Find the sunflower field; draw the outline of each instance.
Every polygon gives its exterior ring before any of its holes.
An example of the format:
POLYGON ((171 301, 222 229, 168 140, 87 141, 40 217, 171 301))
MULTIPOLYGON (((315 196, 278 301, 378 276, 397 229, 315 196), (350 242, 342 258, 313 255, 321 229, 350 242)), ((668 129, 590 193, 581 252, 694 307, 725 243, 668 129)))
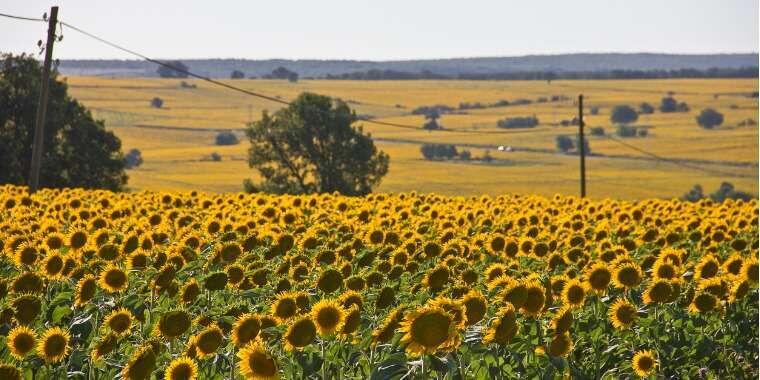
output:
POLYGON ((0 379, 277 379, 331 379, 694 378, 758 378, 758 203, 735 201, 686 203, 674 200, 615 201, 559 196, 448 197, 419 193, 377 194, 359 198, 328 194, 301 196, 165 192, 115 193, 100 191, 46 189, 29 196, 24 187, 2 186, 0 198, 0 379))

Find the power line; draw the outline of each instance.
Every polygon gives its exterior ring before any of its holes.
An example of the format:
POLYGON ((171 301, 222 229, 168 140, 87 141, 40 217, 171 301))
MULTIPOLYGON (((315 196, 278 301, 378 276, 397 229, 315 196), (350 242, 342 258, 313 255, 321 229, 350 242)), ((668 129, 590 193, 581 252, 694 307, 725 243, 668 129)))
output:
POLYGON ((14 19, 29 21, 41 22, 45 22, 45 20, 41 18, 33 18, 20 16, 2 13, 0 13, 0 17, 4 17, 14 19))
POLYGON ((605 134, 603 136, 628 148, 660 161, 666 162, 689 169, 696 170, 715 175, 721 175, 735 177, 742 177, 742 175, 735 173, 712 169, 702 167, 685 163, 678 160, 660 156, 656 154, 634 146, 614 137, 605 134))
MULTIPOLYGON (((174 65, 157 60, 104 39, 65 22, 61 21, 60 23, 82 34, 114 48, 135 56, 147 61, 173 70, 198 79, 235 91, 280 104, 289 106, 293 103, 280 98, 267 95, 257 92, 248 90, 219 81, 206 76, 200 75, 174 65)), ((454 133, 466 133, 496 135, 505 135, 529 132, 531 131, 484 131, 472 130, 450 129, 439 129, 434 131, 454 133)), ((359 120, 366 123, 419 131, 425 131, 420 126, 405 124, 368 119, 359 120)))

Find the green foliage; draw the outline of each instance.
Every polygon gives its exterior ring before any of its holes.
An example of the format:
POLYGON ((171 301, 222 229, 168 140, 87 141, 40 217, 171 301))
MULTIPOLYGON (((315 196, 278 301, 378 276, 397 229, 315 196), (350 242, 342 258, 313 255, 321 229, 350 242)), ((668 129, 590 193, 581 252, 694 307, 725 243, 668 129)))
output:
POLYGON ((661 99, 660 111, 664 113, 681 112, 688 112, 690 107, 684 102, 679 102, 671 96, 669 96, 661 99))
POLYGON ((722 124, 724 120, 724 115, 711 108, 707 108, 702 110, 698 117, 696 119, 698 124, 703 128, 708 129, 712 129, 722 124))
POLYGON ((160 77, 165 78, 186 78, 189 76, 184 72, 173 69, 175 68, 186 71, 190 69, 183 62, 179 61, 171 61, 166 63, 174 68, 167 67, 162 65, 157 68, 157 72, 160 77))
POLYGON ((428 160, 441 159, 450 159, 454 158, 458 156, 457 150, 455 146, 450 144, 437 144, 434 143, 430 144, 423 144, 420 149, 422 154, 424 158, 428 160))
POLYGON ((141 151, 137 149, 131 149, 125 156, 124 160, 126 169, 130 169, 135 168, 139 166, 144 162, 141 155, 141 151))
POLYGON ((638 113, 631 107, 627 105, 618 105, 613 108, 610 117, 611 121, 616 124, 629 124, 638 121, 638 113))
POLYGON ((575 148, 575 144, 572 139, 569 136, 565 135, 559 135, 555 138, 557 149, 562 152, 566 153, 574 149, 575 148))
POLYGON ((644 102, 640 104, 638 113, 639 112, 641 114, 650 114, 654 113, 655 109, 654 108, 651 104, 644 102))
POLYGON ((594 127, 590 128, 590 134, 593 136, 604 136, 605 134, 605 132, 603 127, 594 127))
MULTIPOLYGON (((66 83, 57 80, 57 74, 54 70, 51 75, 41 163, 40 187, 69 187, 102 188, 119 191, 127 182, 124 158, 121 151, 121 142, 112 132, 106 131, 102 121, 94 120, 90 112, 77 101, 68 96, 66 83)), ((0 183, 24 184, 28 182, 37 106, 40 88, 40 64, 30 55, 3 55, 0 69, 0 183)))
POLYGON ((264 191, 276 193, 308 193, 337 192, 347 195, 362 195, 370 193, 388 171, 389 156, 376 148, 370 136, 364 133, 361 126, 352 126, 357 120, 355 112, 348 107, 345 102, 312 93, 303 93, 288 107, 280 110, 270 116, 265 110, 261 120, 250 124, 246 132, 251 144, 249 151, 249 165, 259 171, 263 181, 258 187, 264 191))
POLYGON ((533 128, 539 124, 539 120, 534 116, 530 116, 528 117, 518 117, 508 118, 502 119, 497 122, 497 126, 501 128, 509 129, 524 128, 533 128))
MULTIPOLYGON (((722 202, 729 199, 734 200, 740 200, 747 201, 756 198, 753 194, 743 191, 736 190, 733 184, 729 182, 723 182, 716 191, 709 195, 710 199, 716 202, 722 202)), ((702 186, 697 183, 691 190, 683 195, 681 199, 686 201, 695 202, 706 198, 704 194, 702 186)))
POLYGON ((216 135, 215 140, 215 145, 235 145, 239 143, 238 137, 232 132, 221 132, 216 135))

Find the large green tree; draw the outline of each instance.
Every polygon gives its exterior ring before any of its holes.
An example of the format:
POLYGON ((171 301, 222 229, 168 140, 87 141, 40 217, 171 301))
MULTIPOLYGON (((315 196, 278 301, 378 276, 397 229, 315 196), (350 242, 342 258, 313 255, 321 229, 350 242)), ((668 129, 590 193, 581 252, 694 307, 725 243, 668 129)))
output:
MULTIPOLYGON (((94 120, 89 110, 67 95, 67 84, 57 80, 57 73, 52 71, 49 87, 47 115, 44 127, 44 146, 41 164, 40 187, 76 187, 120 190, 126 183, 127 177, 124 171, 125 164, 121 149, 121 142, 113 133, 106 131, 103 122, 94 120)), ((29 175, 37 106, 41 82, 41 67, 36 59, 28 55, 1 55, 0 60, 0 183, 27 184, 29 175)))
POLYGON ((303 93, 293 103, 270 116, 265 110, 261 120, 248 125, 247 135, 251 143, 249 151, 249 165, 259 171, 263 181, 252 189, 276 193, 290 193, 337 192, 347 195, 363 195, 371 192, 388 170, 389 156, 376 148, 370 136, 364 133, 362 127, 353 125, 357 120, 356 114, 342 101, 311 93, 303 93))

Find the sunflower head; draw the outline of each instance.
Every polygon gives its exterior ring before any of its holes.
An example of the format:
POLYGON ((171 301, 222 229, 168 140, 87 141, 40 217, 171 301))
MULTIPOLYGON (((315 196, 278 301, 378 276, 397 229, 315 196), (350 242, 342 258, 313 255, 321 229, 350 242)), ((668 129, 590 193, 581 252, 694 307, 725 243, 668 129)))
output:
POLYGON ((338 290, 341 286, 343 282, 343 277, 340 271, 336 269, 332 268, 327 268, 321 272, 317 280, 317 287, 326 294, 332 293, 338 290))
POLYGON ((16 297, 11 303, 15 319, 20 325, 29 325, 35 320, 42 310, 42 304, 40 298, 34 295, 27 294, 16 297))
POLYGON ((562 293, 563 304, 573 307, 580 307, 584 304, 586 295, 586 285, 576 278, 568 280, 563 288, 562 293))
POLYGON ((97 361, 110 353, 117 347, 118 343, 118 337, 114 332, 109 332, 109 333, 101 337, 96 344, 91 353, 91 357, 92 361, 97 361))
POLYGON ((53 327, 45 331, 39 341, 37 348, 37 354, 48 363, 57 363, 63 360, 69 352, 69 341, 70 337, 67 331, 64 330, 59 327, 53 327))
POLYGON ((633 357, 631 365, 636 375, 642 377, 646 377, 652 375, 656 370, 657 362, 653 352, 649 350, 643 350, 635 353, 633 357))
POLYGON ((573 312, 572 314, 573 309, 568 306, 564 306, 557 311, 551 321, 552 326, 556 334, 567 332, 569 332, 572 326, 574 319, 573 312))
POLYGON ((299 310, 296 298, 296 294, 292 292, 286 292, 284 293, 280 293, 272 304, 271 309, 271 314, 281 323, 282 323, 294 317, 298 314, 299 310))
POLYGON ((156 326, 156 330, 159 335, 169 340, 177 338, 186 332, 191 326, 192 322, 189 314, 183 310, 175 310, 164 313, 160 318, 156 326))
POLYGON ((708 292, 704 291, 700 291, 692 300, 691 304, 689 306, 689 311, 693 313, 707 313, 712 311, 720 307, 718 298, 714 295, 708 292))
POLYGON ((14 366, 10 364, 0 364, 0 378, 10 380, 21 380, 24 378, 23 373, 19 369, 14 366))
POLYGON ((543 310, 546 299, 546 291, 542 284, 537 279, 530 279, 523 281, 526 295, 525 301, 520 309, 521 312, 528 316, 538 316, 543 310))
POLYGON ((25 326, 18 326, 9 331, 6 343, 12 356, 18 360, 23 360, 25 356, 31 352, 35 347, 37 340, 36 334, 32 330, 25 326))
POLYGON ((516 314, 514 306, 510 303, 507 303, 501 307, 495 317, 492 321, 483 340, 485 344, 495 343, 501 346, 506 346, 516 334, 518 332, 519 326, 516 319, 516 314))
POLYGON ((589 288, 598 294, 602 294, 606 293, 608 285, 611 283, 612 274, 608 267, 608 264, 603 262, 599 262, 587 268, 587 280, 589 288))
POLYGON ((186 356, 181 356, 171 361, 165 373, 165 380, 192 380, 196 378, 198 373, 197 365, 194 360, 186 356))
POLYGON ((261 323, 260 318, 257 314, 249 313, 240 316, 233 325, 232 336, 232 340, 236 347, 240 348, 246 345, 256 337, 261 329, 261 323))
POLYGON ((130 358, 127 365, 122 370, 122 377, 128 379, 149 379, 156 366, 157 355, 152 344, 144 344, 135 351, 130 358))
POLYGON ((634 323, 637 317, 637 307, 624 298, 618 298, 611 306, 608 313, 611 322, 614 328, 621 330, 626 329, 634 323))
POLYGON ((315 304, 312 309, 312 319, 316 324, 319 335, 324 336, 330 335, 342 329, 342 325, 345 320, 345 311, 337 301, 324 299, 315 304))
POLYGON ((430 291, 435 292, 440 291, 446 285, 449 280, 450 272, 447 266, 440 264, 429 271, 424 278, 423 283, 430 291))
POLYGON ((407 313, 400 325, 400 331, 404 334, 402 338, 401 342, 406 345, 406 351, 413 356, 418 356, 427 353, 433 353, 437 351, 449 351, 456 348, 459 343, 459 335, 456 329, 456 324, 451 315, 440 307, 429 306, 407 313))
POLYGON ((659 279, 654 281, 647 289, 643 294, 643 298, 644 302, 648 304, 659 303, 665 303, 669 301, 673 292, 673 287, 671 281, 663 279, 659 279))
POLYGON ((211 325, 202 330, 196 335, 194 337, 194 341, 196 346, 196 350, 199 358, 207 358, 213 356, 222 345, 224 341, 224 337, 221 329, 215 324, 211 324, 211 325))
POLYGON ((619 288, 630 289, 637 287, 641 283, 643 275, 640 267, 636 263, 630 262, 626 262, 616 268, 614 272, 613 279, 615 286, 619 288))
POLYGON ((238 360, 238 368, 243 375, 248 379, 267 380, 274 380, 279 378, 278 366, 275 358, 266 350, 262 341, 258 339, 250 342, 237 353, 238 360))
POLYGON ((132 314, 128 310, 124 308, 120 308, 111 312, 105 319, 105 326, 108 326, 109 329, 119 336, 124 336, 128 334, 132 323, 132 314))
POLYGON ((463 296, 461 302, 464 308, 465 318, 465 325, 469 326, 473 325, 483 319, 487 311, 487 300, 481 293, 475 290, 471 290, 463 296))
POLYGON ((98 287, 96 279, 93 275, 84 275, 77 283, 75 294, 75 300, 74 302, 75 306, 82 306, 91 300, 95 295, 98 287))
POLYGON ((305 316, 296 319, 289 325, 283 337, 285 342, 285 346, 286 350, 291 351, 302 348, 312 343, 316 337, 317 333, 317 327, 313 320, 309 316, 305 316))
POLYGON ((120 292, 126 289, 128 285, 128 277, 126 272, 120 268, 114 265, 108 265, 103 271, 100 276, 100 280, 99 281, 100 287, 110 293, 120 292))
POLYGON ((555 357, 563 357, 568 355, 572 349, 573 343, 571 337, 568 332, 555 334, 548 346, 548 353, 555 357))

